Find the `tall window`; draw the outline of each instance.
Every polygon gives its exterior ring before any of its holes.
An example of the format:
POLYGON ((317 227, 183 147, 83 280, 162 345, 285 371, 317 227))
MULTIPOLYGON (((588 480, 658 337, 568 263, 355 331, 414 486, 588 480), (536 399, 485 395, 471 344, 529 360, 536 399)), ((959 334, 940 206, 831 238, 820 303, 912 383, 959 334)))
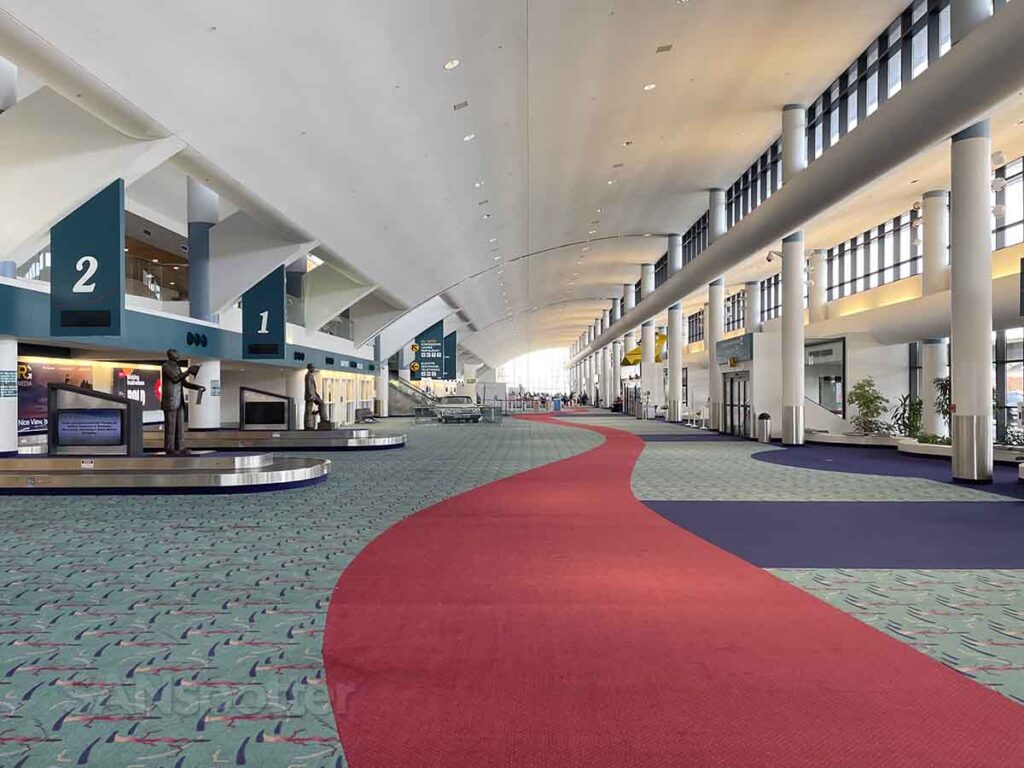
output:
POLYGON ((995 171, 995 211, 994 249, 999 249, 1019 244, 1024 241, 1024 159, 1019 158, 995 171))
POLYGON ((687 317, 688 339, 689 344, 704 340, 704 316, 703 312, 698 312, 687 317))
POLYGON ((781 138, 772 144, 726 191, 727 226, 731 228, 781 188, 781 138))
POLYGON ((781 274, 776 274, 762 281, 760 285, 761 295, 761 318, 762 322, 773 319, 781 315, 781 274))
POLYGON ((910 211, 885 222, 827 250, 827 299, 831 301, 920 273, 922 254, 918 211, 910 211))
POLYGON ((745 291, 740 291, 739 293, 733 294, 725 299, 725 321, 724 328, 726 332, 735 331, 745 327, 745 291))

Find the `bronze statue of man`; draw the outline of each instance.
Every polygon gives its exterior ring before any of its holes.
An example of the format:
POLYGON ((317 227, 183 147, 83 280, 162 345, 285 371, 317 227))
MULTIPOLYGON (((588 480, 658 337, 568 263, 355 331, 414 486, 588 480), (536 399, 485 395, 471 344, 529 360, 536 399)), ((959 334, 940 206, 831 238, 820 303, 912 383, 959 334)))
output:
POLYGON ((193 365, 183 370, 183 362, 178 352, 171 348, 167 352, 167 361, 161 365, 161 406, 164 416, 164 450, 168 456, 183 455, 184 419, 184 410, 185 406, 183 388, 191 389, 200 393, 205 392, 205 387, 188 381, 188 377, 197 375, 199 369, 199 365, 193 365))
POLYGON ((316 428, 314 416, 323 416, 324 403, 317 390, 314 365, 311 363, 307 365, 307 372, 305 376, 305 392, 304 397, 305 405, 304 426, 306 430, 312 430, 316 428))

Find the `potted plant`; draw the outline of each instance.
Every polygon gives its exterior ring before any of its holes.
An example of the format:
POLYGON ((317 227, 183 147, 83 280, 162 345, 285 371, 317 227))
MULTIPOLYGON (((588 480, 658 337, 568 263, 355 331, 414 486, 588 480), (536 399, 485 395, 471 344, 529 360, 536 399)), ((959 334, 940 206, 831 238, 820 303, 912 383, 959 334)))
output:
POLYGON ((933 379, 933 383, 936 389, 935 408, 937 413, 942 416, 948 429, 950 422, 951 384, 950 376, 933 379))
POLYGON ((919 437, 922 431, 923 401, 919 398, 913 398, 909 394, 901 396, 892 414, 891 425, 898 434, 913 438, 919 437))
POLYGON ((880 418, 889 411, 889 402, 878 389, 873 377, 870 376, 856 383, 848 394, 848 403, 856 408, 857 412, 850 420, 858 432, 867 435, 887 434, 890 426, 880 418))

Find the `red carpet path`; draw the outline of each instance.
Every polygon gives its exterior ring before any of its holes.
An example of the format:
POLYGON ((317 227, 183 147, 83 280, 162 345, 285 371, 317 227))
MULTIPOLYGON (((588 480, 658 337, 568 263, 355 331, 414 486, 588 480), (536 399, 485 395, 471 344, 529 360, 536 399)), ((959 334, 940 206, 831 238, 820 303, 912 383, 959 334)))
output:
POLYGON ((691 766, 840 768, 1018 766, 1024 764, 1024 708, 662 519, 632 497, 629 475, 644 443, 631 434, 596 427, 607 442, 587 453, 490 484, 421 511, 385 532, 361 553, 339 579, 330 606, 323 652, 340 735, 352 768, 691 766))

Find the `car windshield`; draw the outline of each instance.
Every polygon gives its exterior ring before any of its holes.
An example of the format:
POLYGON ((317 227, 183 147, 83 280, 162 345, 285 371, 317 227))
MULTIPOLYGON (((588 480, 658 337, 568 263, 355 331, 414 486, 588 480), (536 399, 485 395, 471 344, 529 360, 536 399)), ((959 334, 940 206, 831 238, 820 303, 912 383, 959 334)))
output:
POLYGON ((441 403, 447 405, 468 405, 472 404, 472 399, 468 396, 446 396, 441 399, 441 403))

